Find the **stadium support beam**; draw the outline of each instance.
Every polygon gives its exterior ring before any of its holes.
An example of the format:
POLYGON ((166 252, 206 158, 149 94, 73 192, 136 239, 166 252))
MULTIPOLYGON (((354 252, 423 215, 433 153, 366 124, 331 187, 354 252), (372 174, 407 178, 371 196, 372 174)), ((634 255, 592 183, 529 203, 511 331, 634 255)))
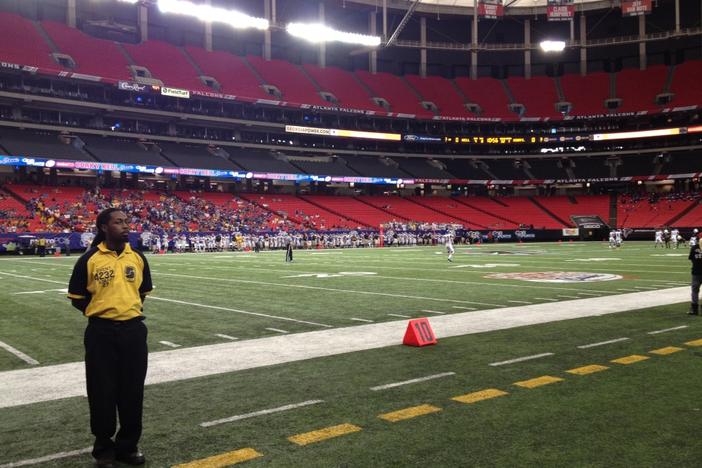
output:
POLYGON ((137 8, 138 8, 138 18, 139 38, 142 43, 148 41, 148 10, 146 4, 140 3, 137 8))
MULTIPOLYGON (((318 55, 319 55, 318 60, 318 66, 321 68, 326 68, 326 43, 322 40, 319 44, 318 55)), ((325 4, 320 0, 318 10, 319 8, 319 24, 325 24, 325 4)))
POLYGON ((387 26, 387 0, 383 0, 383 7, 382 11, 383 17, 383 42, 385 43, 387 40, 388 27, 387 26))
POLYGON ((675 32, 678 33, 680 32, 680 2, 679 0, 675 0, 675 32))
POLYGON ((420 2, 420 0, 413 0, 411 4, 407 10, 404 16, 393 33, 387 41, 385 45, 386 46, 392 45, 397 39, 402 31, 405 27, 409 21, 413 13, 416 9, 420 2))
MULTIPOLYGON (((275 24, 276 20, 276 0, 264 0, 264 17, 268 20, 270 24, 275 24)), ((264 31, 264 48, 263 53, 264 59, 268 61, 271 60, 271 28, 269 28, 264 31)))
POLYGON ((579 21, 580 45, 580 72, 581 76, 587 75, 587 49, 585 46, 587 39, 587 18, 584 12, 581 11, 579 21))
MULTIPOLYGON (((369 71, 373 74, 377 73, 377 50, 372 48, 369 52, 369 71)), ((377 14, 373 11, 369 11, 369 33, 374 36, 377 35, 377 14)))
POLYGON ((471 58, 470 71, 470 75, 471 79, 476 80, 478 76, 477 65, 478 67, 478 54, 477 50, 478 44, 478 15, 477 0, 473 0, 473 6, 472 31, 472 42, 471 40, 472 47, 471 58))
POLYGON ((426 46, 427 32, 426 17, 422 16, 420 19, 420 42, 423 47, 420 50, 420 76, 424 78, 427 76, 427 51, 426 46))
POLYGON ((77 11, 76 0, 67 0, 67 16, 66 14, 67 21, 67 25, 72 28, 77 28, 77 11))
POLYGON ((531 51, 529 48, 531 45, 530 30, 531 28, 530 19, 526 18, 524 22, 524 43, 526 48, 524 52, 524 76, 526 79, 530 79, 532 75, 531 58, 531 51))
POLYGON ((639 54, 640 62, 639 64, 640 70, 644 70, 647 68, 646 43, 644 39, 646 35, 646 16, 641 14, 638 18, 639 36, 643 40, 639 44, 639 54))
MULTIPOLYGON (((213 39, 212 22, 204 22, 204 49, 211 52, 213 49, 213 39)), ((205 5, 211 6, 211 0, 205 0, 205 5)))

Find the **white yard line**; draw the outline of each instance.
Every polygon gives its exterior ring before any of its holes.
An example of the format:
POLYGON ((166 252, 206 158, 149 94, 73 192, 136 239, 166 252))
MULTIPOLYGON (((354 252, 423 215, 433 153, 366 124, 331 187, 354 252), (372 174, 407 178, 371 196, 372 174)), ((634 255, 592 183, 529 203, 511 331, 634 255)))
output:
MULTIPOLYGON (((294 288, 335 292, 350 294, 381 296, 399 298, 413 299, 454 303, 460 303, 485 305, 501 307, 501 305, 481 303, 479 302, 441 298, 428 297, 399 294, 387 293, 372 291, 354 290, 294 284, 289 284, 259 281, 228 278, 207 277, 175 274, 162 274, 165 276, 170 276, 181 277, 191 279, 199 279, 209 281, 216 281, 240 283, 254 284, 268 286, 276 286, 286 288, 294 288)), ((413 278, 405 278, 383 277, 375 275, 366 278, 386 278, 408 280, 413 278)), ((485 284, 476 282, 470 284, 479 284, 485 287, 485 284)), ((509 286, 513 288, 517 286, 513 285, 509 286)))
POLYGON ((626 341, 630 340, 630 338, 624 337, 620 338, 619 338, 601 342, 594 343, 583 345, 577 346, 578 349, 587 349, 589 348, 601 346, 614 343, 626 341))
POLYGON ((683 326, 679 326, 665 329, 648 332, 647 334, 652 335, 678 330, 688 328, 688 326, 686 325, 681 325, 683 326))
POLYGON ((226 339, 231 340, 237 340, 238 338, 229 335, 223 334, 215 334, 215 336, 226 339))
MULTIPOLYGON (((401 345, 406 327, 406 321, 389 321, 370 324, 236 341, 150 353, 147 385, 170 382, 353 352, 401 345)), ((430 318, 431 325, 438 339, 580 318, 604 315, 672 304, 687 303, 689 299, 689 286, 670 289, 617 295, 614 301, 611 296, 565 301, 557 305, 546 303, 444 315, 430 318)), ((83 397, 85 389, 85 370, 83 361, 63 364, 0 372, 0 408, 16 406, 73 397, 83 397)))
POLYGON ((178 348, 182 346, 169 341, 168 341, 159 341, 159 343, 172 348, 178 348))
POLYGON ((374 323, 374 321, 372 320, 360 318, 350 318, 350 320, 355 321, 369 323, 374 323))
POLYGON ((19 295, 36 294, 40 294, 50 292, 60 292, 67 293, 67 288, 56 288, 58 289, 40 290, 32 291, 16 292, 11 294, 14 295, 19 295))
POLYGON ((206 422, 200 423, 200 427, 210 427, 222 424, 265 415, 286 411, 302 407, 323 403, 325 400, 310 400, 299 403, 291 404, 269 409, 243 414, 206 422))
POLYGON ((511 303, 522 304, 532 304, 533 302, 526 301, 514 300, 508 300, 507 302, 511 303))
POLYGON ((373 387, 370 388, 370 390, 375 391, 383 390, 397 387, 415 383, 422 382, 439 378, 455 375, 455 372, 447 372, 443 373, 437 374, 427 376, 404 381, 387 384, 373 387))
POLYGON ((421 312, 433 314, 442 315, 446 314, 446 312, 437 311, 433 310, 421 310, 421 312))
POLYGON ((558 302, 558 299, 548 298, 536 297, 533 299, 541 300, 545 301, 558 302))
POLYGON ((92 452, 92 447, 91 447, 70 451, 56 453, 37 458, 23 460, 6 464, 0 465, 0 468, 14 468, 39 464, 55 460, 86 454, 92 452))
POLYGON ((637 292, 638 290, 639 289, 623 288, 617 288, 617 291, 628 292, 637 292))
POLYGON ((581 298, 577 296, 567 295, 556 295, 557 297, 571 299, 579 299, 581 298))
POLYGON ((532 360, 554 355, 554 353, 546 352, 548 353, 544 353, 533 355, 521 357, 509 360, 491 363, 488 365, 493 366, 499 366, 511 364, 525 361, 532 360))
POLYGON ((276 316, 260 313, 251 312, 238 309, 202 304, 186 301, 184 301, 153 296, 149 296, 149 300, 154 300, 175 303, 197 307, 207 308, 239 313, 242 314, 287 321, 312 325, 327 328, 334 328, 330 325, 313 322, 300 320, 287 317, 276 316))
POLYGON ((586 296, 592 296, 596 297, 597 296, 601 296, 601 294, 599 293, 583 292, 579 292, 576 294, 586 296))
POLYGON ((290 332, 285 330, 273 328, 265 328, 265 330, 273 331, 274 332, 283 334, 287 334, 290 332))
POLYGON ((23 361, 31 365, 37 365, 40 363, 34 359, 6 343, 0 341, 0 348, 2 348, 14 355, 23 361))
POLYGON ((389 316, 401 318, 410 318, 410 316, 403 315, 399 314, 388 313, 387 315, 389 316))
POLYGON ((452 306, 452 308, 465 310, 469 310, 472 311, 477 310, 476 308, 460 306, 452 306))

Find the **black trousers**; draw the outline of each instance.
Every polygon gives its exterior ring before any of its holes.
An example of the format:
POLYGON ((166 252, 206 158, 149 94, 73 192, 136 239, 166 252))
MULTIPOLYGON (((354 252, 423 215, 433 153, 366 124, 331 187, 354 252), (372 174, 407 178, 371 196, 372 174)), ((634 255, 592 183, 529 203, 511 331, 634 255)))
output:
POLYGON ((84 336, 87 390, 90 410, 90 426, 95 439, 92 455, 96 458, 112 458, 117 454, 128 454, 137 451, 138 445, 142 430, 142 417, 144 386, 148 360, 147 337, 147 329, 141 318, 120 322, 90 317, 84 336), (119 414, 120 429, 113 443, 112 439, 116 430, 116 413, 119 414))
POLYGON ((290 248, 289 247, 286 251, 286 255, 285 260, 287 262, 292 262, 293 260, 293 250, 290 248))

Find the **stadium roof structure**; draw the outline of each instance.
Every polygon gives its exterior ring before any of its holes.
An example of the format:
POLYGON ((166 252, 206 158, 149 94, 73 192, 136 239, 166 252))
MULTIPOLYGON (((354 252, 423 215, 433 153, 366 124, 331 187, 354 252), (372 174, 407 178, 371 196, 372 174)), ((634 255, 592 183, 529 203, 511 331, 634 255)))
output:
MULTIPOLYGON (((426 12, 463 15, 471 13, 474 5, 474 0, 385 0, 388 8, 397 9, 408 9, 417 1, 416 11, 422 12, 426 12)), ((519 15, 532 14, 545 11, 547 4, 547 0, 503 0, 506 15, 514 14, 519 15)), ((601 9, 610 9, 619 6, 620 0, 574 0, 576 11, 587 11, 601 9)), ((351 0, 355 3, 377 6, 380 2, 377 0, 351 0)))

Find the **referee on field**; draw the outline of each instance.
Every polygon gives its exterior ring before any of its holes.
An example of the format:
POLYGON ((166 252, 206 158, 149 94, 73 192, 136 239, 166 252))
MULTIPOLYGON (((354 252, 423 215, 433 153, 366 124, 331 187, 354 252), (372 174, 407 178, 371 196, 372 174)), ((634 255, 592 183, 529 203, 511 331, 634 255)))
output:
POLYGON ((90 410, 90 426, 95 439, 92 454, 99 467, 110 468, 118 461, 132 465, 142 465, 146 460, 137 447, 142 431, 142 416, 144 385, 147 368, 147 331, 142 313, 145 296, 153 289, 148 263, 140 252, 132 250, 128 242, 129 226, 127 215, 118 209, 110 207, 99 214, 96 222, 97 234, 90 247, 75 264, 67 293, 74 307, 82 311, 89 320, 84 336, 87 391, 90 410), (119 413, 120 427, 114 440, 117 412, 119 413))

